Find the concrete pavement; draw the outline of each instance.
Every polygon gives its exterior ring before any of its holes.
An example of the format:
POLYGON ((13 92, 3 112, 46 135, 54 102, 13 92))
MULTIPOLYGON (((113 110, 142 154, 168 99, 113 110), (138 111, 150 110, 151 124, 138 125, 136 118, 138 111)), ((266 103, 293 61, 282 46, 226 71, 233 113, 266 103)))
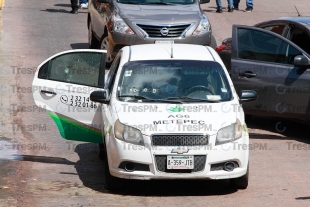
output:
MULTIPOLYGON (((87 11, 82 9, 78 15, 69 14, 70 8, 69 1, 65 2, 59 0, 49 1, 31 0, 25 1, 11 0, 6 2, 5 6, 0 13, 0 86, 1 90, 0 101, 0 113, 1 139, 7 142, 1 146, 0 153, 5 154, 13 148, 19 149, 15 161, 7 160, 0 160, 0 206, 137 206, 296 206, 310 206, 309 181, 310 170, 309 159, 309 132, 306 126, 290 122, 280 129, 276 127, 281 120, 256 117, 249 124, 251 136, 251 144, 258 147, 250 150, 250 184, 247 190, 236 191, 230 188, 227 181, 133 181, 127 182, 122 191, 111 193, 105 191, 102 184, 103 164, 98 158, 96 145, 85 143, 67 141, 61 138, 53 121, 43 112, 35 108, 30 90, 34 70, 43 60, 56 53, 70 49, 87 48, 87 30, 86 23, 87 11), (26 110, 20 106, 27 106, 26 110)), ((215 1, 202 6, 211 22, 214 35, 219 45, 224 38, 231 36, 231 24, 237 24, 251 25, 264 20, 284 16, 297 16, 294 7, 294 2, 302 14, 310 16, 309 0, 290 1, 286 0, 276 0, 272 2, 265 0, 255 1, 254 10, 251 14, 236 10, 232 13, 224 12, 220 14, 215 13, 215 1)), ((240 4, 241 10, 245 6, 240 4)))

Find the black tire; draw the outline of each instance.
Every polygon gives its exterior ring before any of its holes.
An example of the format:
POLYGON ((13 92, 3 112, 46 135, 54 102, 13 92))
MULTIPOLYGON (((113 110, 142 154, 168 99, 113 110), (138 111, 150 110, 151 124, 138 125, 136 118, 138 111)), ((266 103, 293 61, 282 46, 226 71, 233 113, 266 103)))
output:
POLYGON ((105 190, 116 190, 120 188, 120 179, 113 176, 110 173, 107 154, 105 147, 104 154, 104 174, 103 183, 105 190))
POLYGON ((211 34, 211 38, 210 47, 211 47, 215 50, 217 46, 217 44, 214 36, 211 34))
POLYGON ((252 119, 253 115, 245 115, 245 121, 246 123, 250 121, 252 119))
POLYGON ((99 44, 97 38, 94 36, 92 28, 92 24, 93 23, 89 22, 88 35, 88 40, 89 48, 92 49, 97 49, 99 48, 99 44))
POLYGON ((100 46, 99 48, 103 50, 107 50, 106 59, 106 67, 110 67, 112 63, 114 58, 112 56, 110 53, 110 48, 108 47, 110 47, 109 43, 108 36, 103 36, 100 42, 100 46))
POLYGON ((105 158, 105 153, 104 144, 99 144, 99 158, 102 160, 106 159, 105 158))
POLYGON ((231 187, 235 188, 236 189, 246 189, 248 187, 249 175, 249 163, 248 166, 246 174, 241 177, 237 178, 230 179, 230 183, 231 187))

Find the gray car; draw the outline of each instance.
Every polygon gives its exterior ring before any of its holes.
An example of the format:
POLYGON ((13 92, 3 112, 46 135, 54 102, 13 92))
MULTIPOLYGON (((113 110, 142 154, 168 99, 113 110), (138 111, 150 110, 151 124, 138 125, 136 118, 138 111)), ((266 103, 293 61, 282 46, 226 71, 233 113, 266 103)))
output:
POLYGON ((238 93, 240 93, 244 88, 254 90, 258 93, 258 98, 256 102, 245 105, 244 110, 247 115, 254 115, 269 116, 294 119, 310 125, 310 17, 287 17, 267 21, 257 24, 253 27, 237 25, 233 26, 232 38, 228 38, 223 41, 223 45, 219 46, 217 50, 227 68, 230 72, 232 80, 238 93))
POLYGON ((216 41, 212 35, 210 22, 200 7, 201 3, 209 3, 210 0, 121 0, 90 0, 88 12, 89 47, 93 49, 102 49, 107 50, 106 63, 110 64, 119 50, 123 47, 128 45, 147 44, 153 44, 157 41, 174 41, 174 43, 178 43, 206 45, 216 48, 216 41))

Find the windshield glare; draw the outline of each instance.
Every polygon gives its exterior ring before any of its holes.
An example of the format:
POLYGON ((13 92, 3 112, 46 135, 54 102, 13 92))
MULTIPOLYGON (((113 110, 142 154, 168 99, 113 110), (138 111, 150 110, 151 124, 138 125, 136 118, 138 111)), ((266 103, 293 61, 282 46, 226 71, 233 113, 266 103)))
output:
POLYGON ((146 61, 135 61, 126 63, 123 67, 117 89, 117 95, 120 101, 131 102, 145 102, 164 99, 175 100, 181 100, 185 102, 193 102, 202 100, 206 102, 217 102, 230 101, 232 98, 232 94, 225 74, 220 64, 216 62, 210 61, 177 60, 148 60, 146 61))
POLYGON ((118 3, 129 4, 192 4, 196 1, 194 0, 117 0, 118 3))

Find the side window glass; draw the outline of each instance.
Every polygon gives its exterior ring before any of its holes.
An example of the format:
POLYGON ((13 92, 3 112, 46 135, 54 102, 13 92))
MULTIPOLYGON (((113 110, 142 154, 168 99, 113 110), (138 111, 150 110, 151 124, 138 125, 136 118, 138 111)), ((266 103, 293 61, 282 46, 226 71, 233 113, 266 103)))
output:
POLYGON ((102 58, 105 58, 102 53, 77 52, 75 53, 71 53, 60 56, 55 58, 50 61, 48 79, 53 80, 64 82, 72 83, 90 86, 99 86, 99 79, 101 67, 102 58))
POLYGON ((272 26, 262 27, 264 29, 269 31, 274 32, 282 36, 283 36, 283 33, 286 26, 284 25, 276 25, 272 26))
POLYGON ((43 79, 47 79, 48 75, 48 70, 49 62, 48 62, 44 64, 40 69, 38 76, 38 78, 43 79))
POLYGON ((111 66, 109 71, 105 85, 105 87, 107 90, 108 88, 111 93, 113 88, 115 77, 117 72, 117 70, 118 68, 120 63, 121 57, 120 59, 121 55, 121 51, 116 57, 111 66))
POLYGON ((291 41, 301 48, 309 54, 310 54, 310 38, 308 34, 302 29, 298 28, 294 28, 291 33, 291 41))
POLYGON ((247 59, 266 62, 288 64, 292 64, 295 56, 301 54, 301 52, 283 40, 273 35, 263 32, 255 30, 249 29, 238 29, 238 57, 241 59, 247 59))

